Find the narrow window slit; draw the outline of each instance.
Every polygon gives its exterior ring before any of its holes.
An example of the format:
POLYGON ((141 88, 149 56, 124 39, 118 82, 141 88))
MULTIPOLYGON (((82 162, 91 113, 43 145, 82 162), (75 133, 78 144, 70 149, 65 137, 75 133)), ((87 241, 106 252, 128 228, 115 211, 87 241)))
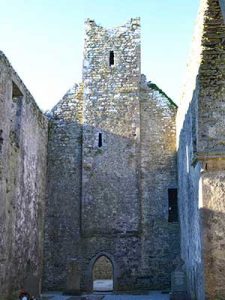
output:
POLYGON ((99 133, 98 146, 99 148, 102 147, 102 133, 99 133))
POLYGON ((111 66, 114 65, 114 51, 110 51, 109 62, 110 67, 111 66))
POLYGON ((15 115, 14 116, 12 120, 12 128, 10 132, 10 140, 12 144, 13 145, 18 148, 19 148, 20 143, 21 125, 22 118, 23 98, 23 94, 20 89, 13 80, 12 83, 12 98, 14 110, 15 115))
POLYGON ((3 140, 4 142, 3 135, 3 131, 4 130, 0 129, 0 153, 2 152, 3 140))
POLYGON ((168 189, 168 204, 169 208, 168 217, 168 222, 178 222, 178 208, 177 193, 177 189, 168 189))

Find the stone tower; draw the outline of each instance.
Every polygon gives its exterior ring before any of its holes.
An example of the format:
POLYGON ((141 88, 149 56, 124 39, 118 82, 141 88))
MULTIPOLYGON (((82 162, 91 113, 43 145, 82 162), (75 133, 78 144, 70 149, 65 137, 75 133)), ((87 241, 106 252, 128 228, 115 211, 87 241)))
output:
MULTIPOLYGON (((123 258, 114 265, 114 271, 118 273, 115 277, 125 276, 120 273, 119 264, 125 272, 129 272, 129 261, 134 253, 140 251, 138 246, 139 242, 138 236, 140 228, 140 205, 138 187, 139 176, 138 171, 138 160, 140 133, 140 109, 139 105, 140 61, 140 19, 131 19, 126 25, 110 30, 106 30, 91 20, 87 20, 83 69, 84 96, 83 101, 83 133, 82 156, 82 186, 81 209, 81 234, 85 241, 85 248, 82 252, 86 251, 88 257, 98 257, 103 252, 108 256, 114 258, 119 256, 119 252, 124 251, 128 254, 128 263, 124 265, 123 258)), ((135 284, 129 279, 121 278, 120 282, 114 281, 114 288, 126 289, 130 285, 135 284)), ((85 278, 84 283, 85 289, 89 288, 90 279, 85 278)), ((133 263, 133 267, 137 269, 137 258, 133 263)))
POLYGON ((225 206, 224 202, 225 184, 225 87, 224 63, 225 53, 225 0, 201 0, 201 4, 196 33, 181 104, 177 113, 177 107, 169 97, 152 82, 146 82, 145 76, 140 74, 140 19, 132 19, 122 26, 109 31, 87 19, 82 83, 74 86, 48 114, 48 120, 39 109, 31 95, 3 53, 0 52, 0 299, 14 299, 22 286, 36 296, 43 290, 58 290, 74 292, 93 291, 93 279, 113 276, 113 291, 150 290, 170 290, 171 274, 178 266, 173 282, 173 293, 180 292, 181 270, 186 272, 187 293, 191 299, 225 299, 224 279, 225 275, 225 206), (179 254, 185 264, 179 266, 179 254), (174 121, 177 115, 177 127, 174 121))
POLYGON ((127 24, 109 31, 97 25, 91 20, 86 21, 86 32, 83 71, 84 97, 84 108, 83 113, 84 117, 82 159, 82 234, 88 237, 101 234, 109 235, 113 232, 123 234, 135 234, 139 231, 140 212, 138 186, 138 160, 140 133, 140 106, 139 102, 140 64, 140 19, 132 19, 127 24))
POLYGON ((92 20, 86 20, 86 29, 83 68, 83 80, 80 86, 75 85, 50 113, 49 139, 48 150, 47 195, 45 233, 45 258, 44 289, 65 289, 68 281, 73 283, 67 270, 76 270, 75 278, 79 278, 79 283, 73 289, 84 291, 93 291, 93 268, 100 257, 105 256, 113 266, 113 290, 155 289, 165 289, 170 287, 170 274, 174 268, 173 261, 179 253, 178 225, 177 220, 171 222, 169 215, 169 205, 168 196, 169 190, 175 191, 177 184, 176 168, 175 125, 176 106, 159 88, 146 82, 140 71, 140 19, 132 19, 123 26, 108 30, 98 25, 92 20))

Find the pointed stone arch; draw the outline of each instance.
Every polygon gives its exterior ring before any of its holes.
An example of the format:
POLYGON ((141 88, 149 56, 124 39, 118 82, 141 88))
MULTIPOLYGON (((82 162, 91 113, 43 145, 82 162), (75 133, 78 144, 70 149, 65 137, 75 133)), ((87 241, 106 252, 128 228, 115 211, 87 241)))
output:
POLYGON ((106 257, 110 262, 112 267, 113 285, 113 291, 117 290, 117 281, 118 273, 117 266, 115 262, 114 257, 110 254, 106 252, 102 251, 103 252, 100 252, 93 257, 92 258, 89 265, 88 272, 89 282, 91 289, 92 292, 93 290, 93 270, 96 263, 101 257, 106 257))

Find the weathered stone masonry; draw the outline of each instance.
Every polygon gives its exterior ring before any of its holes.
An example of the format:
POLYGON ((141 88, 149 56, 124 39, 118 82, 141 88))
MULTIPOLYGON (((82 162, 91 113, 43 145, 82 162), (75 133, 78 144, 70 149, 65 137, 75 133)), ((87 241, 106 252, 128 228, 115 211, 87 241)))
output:
POLYGON ((166 289, 170 287, 170 274, 175 268, 174 261, 179 252, 179 227, 177 223, 168 223, 168 188, 177 188, 176 161, 175 124, 176 106, 158 91, 149 88, 140 70, 140 19, 132 19, 126 25, 110 30, 106 30, 91 20, 86 21, 86 30, 82 85, 69 92, 51 112, 48 151, 48 173, 46 219, 45 262, 44 289, 66 289, 67 269, 71 260, 77 263, 81 272, 81 290, 92 291, 92 271, 95 260, 102 255, 108 256, 114 266, 114 290, 144 289, 166 289))
POLYGON ((23 286, 36 295, 40 294, 42 273, 43 277, 42 288, 46 290, 62 290, 91 291, 93 287, 93 268, 99 257, 108 258, 113 266, 114 290, 155 289, 170 289, 170 274, 176 267, 176 262, 181 252, 187 280, 187 290, 191 299, 225 299, 224 281, 225 277, 225 225, 224 221, 225 163, 224 109, 225 57, 225 0, 202 0, 185 84, 179 109, 156 85, 147 82, 140 69, 140 19, 132 19, 124 25, 110 30, 106 29, 87 19, 84 55, 82 84, 74 86, 48 114, 48 121, 39 110, 30 94, 2 52, 0 52, 0 248, 0 294, 3 300, 14 299, 16 290, 23 286), (178 222, 169 222, 170 210, 167 191, 175 191, 178 186, 180 232, 178 222), (43 259, 43 226, 45 210, 44 272, 42 272, 43 259))
POLYGON ((40 294, 43 256, 43 231, 45 187, 46 178, 47 138, 47 120, 36 105, 32 97, 20 79, 15 72, 2 52, 0 52, 0 204, 0 299, 6 299, 22 286, 29 287, 32 293, 36 295, 40 294))
POLYGON ((65 279, 66 266, 69 258, 74 257, 74 253, 79 256, 80 238, 80 219, 81 175, 81 169, 82 121, 82 105, 81 98, 83 94, 83 87, 75 85, 52 111, 49 124, 48 163, 47 179, 45 227, 45 239, 44 243, 45 247, 45 257, 44 288, 50 285, 52 289, 63 289, 62 283, 65 279))
POLYGON ((169 222, 168 190, 178 188, 181 231, 181 255, 185 263, 184 267, 187 275, 187 287, 191 299, 224 299, 224 235, 223 206, 224 184, 223 98, 224 24, 221 8, 216 0, 203 0, 201 7, 191 60, 181 105, 177 115, 177 134, 178 156, 176 155, 176 129, 175 125, 176 107, 165 94, 145 79, 140 70, 140 19, 133 19, 123 26, 108 31, 89 19, 86 23, 86 32, 82 84, 73 87, 48 115, 49 123, 39 110, 31 96, 2 53, 1 57, 0 93, 1 98, 0 139, 0 180, 1 202, 0 228, 2 238, 0 242, 1 252, 0 267, 1 293, 4 300, 21 286, 27 287, 37 296, 41 287, 44 197, 46 193, 43 289, 67 289, 68 269, 72 264, 76 266, 77 274, 76 291, 91 291, 93 287, 92 273, 95 261, 103 255, 111 261, 113 268, 114 290, 153 289, 169 289, 171 272, 176 268, 176 259, 179 254, 179 224, 169 222), (176 162, 178 157, 178 177, 176 162))
POLYGON ((188 79, 181 104, 178 111, 177 123, 178 127, 178 167, 179 199, 181 226, 181 253, 185 263, 188 281, 188 288, 192 299, 224 299, 225 295, 224 282, 225 267, 224 244, 225 240, 224 231, 224 188, 225 184, 224 177, 224 104, 224 66, 225 50, 224 46, 225 28, 223 16, 224 12, 223 1, 213 0, 204 0, 201 4, 191 61, 189 65, 188 79))

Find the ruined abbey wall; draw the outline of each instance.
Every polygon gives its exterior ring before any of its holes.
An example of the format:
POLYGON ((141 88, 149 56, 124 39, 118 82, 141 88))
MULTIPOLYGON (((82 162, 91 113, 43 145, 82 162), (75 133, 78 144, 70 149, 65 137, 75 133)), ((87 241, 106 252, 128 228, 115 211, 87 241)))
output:
POLYGON ((140 133, 139 86, 140 78, 140 25, 139 20, 134 19, 123 26, 108 31, 89 19, 86 23, 86 29, 83 71, 84 95, 84 117, 82 159, 82 233, 86 236, 97 234, 120 233, 134 233, 139 231, 140 223, 140 210, 138 190, 138 160, 140 133), (114 61, 110 66, 110 51, 113 51, 114 61), (102 145, 99 145, 99 135, 101 135, 102 145))
POLYGON ((224 216, 225 211, 224 208, 225 166, 224 162, 225 158, 225 141, 224 130, 225 124, 224 120, 225 94, 224 83, 225 77, 224 70, 225 46, 224 42, 225 30, 225 25, 219 1, 208 1, 208 7, 205 12, 205 28, 202 42, 204 49, 202 53, 203 57, 203 62, 199 71, 199 79, 201 86, 199 101, 199 120, 198 143, 197 148, 200 158, 203 162, 204 171, 202 175, 202 212, 203 232, 204 254, 206 295, 211 299, 217 298, 221 299, 225 297, 224 281, 225 267, 225 256, 222 249, 225 242, 224 231, 225 231, 224 216))
POLYGON ((44 254, 44 269, 43 288, 55 290, 65 288, 67 263, 69 258, 79 255, 80 239, 80 215, 81 179, 81 169, 82 121, 82 99, 83 95, 81 86, 75 85, 65 96, 53 110, 49 116, 48 154, 47 182, 46 197, 45 227, 44 254))
POLYGON ((0 52, 0 250, 0 299, 15 299, 18 288, 25 287, 34 295, 40 294, 41 286, 45 290, 71 290, 91 292, 93 288, 93 269, 99 258, 104 257, 108 270, 113 269, 114 290, 156 289, 163 290, 170 288, 171 274, 176 268, 180 252, 184 262, 183 269, 186 274, 187 290, 191 299, 225 299, 225 259, 225 217, 224 193, 225 189, 225 87, 225 41, 225 0, 202 0, 185 84, 179 109, 158 87, 141 76, 140 45, 140 19, 132 19, 124 25, 113 29, 105 29, 89 19, 86 26, 82 84, 74 86, 45 117, 38 108, 30 94, 2 52, 0 52), (176 190, 178 186, 179 222, 177 218, 176 190))
POLYGON ((199 190, 201 171, 201 162, 197 161, 196 153, 197 143, 198 110, 199 84, 197 77, 201 60, 202 45, 201 43, 203 32, 204 12, 205 6, 203 5, 200 10, 193 39, 193 43, 190 56, 190 60, 188 64, 185 84, 182 93, 181 101, 178 107, 177 120, 177 144, 178 154, 177 158, 178 162, 178 189, 179 211, 181 231, 181 256, 185 263, 185 269, 187 277, 187 288, 191 298, 204 299, 204 288, 202 246, 201 216, 199 209, 200 203, 199 195, 201 188, 199 190))
POLYGON ((148 278, 149 274, 149 270, 151 270, 151 285, 158 289, 163 289, 165 286, 170 287, 170 274, 175 268, 174 260, 179 254, 180 246, 178 237, 179 235, 179 226, 178 222, 169 222, 169 212, 168 189, 177 189, 177 172, 176 149, 176 131, 175 120, 177 109, 176 105, 169 99, 163 95, 159 91, 152 88, 150 84, 142 80, 140 88, 140 118, 141 122, 140 139, 140 187, 142 214, 141 220, 142 232, 141 268, 140 272, 142 276, 148 278))
MULTIPOLYGON (((85 255, 82 264, 82 270, 87 269, 90 263, 90 259, 102 251, 108 252, 111 256, 115 258, 117 277, 116 289, 125 290, 131 286, 135 287, 135 282, 138 271, 138 262, 140 254, 140 203, 138 189, 139 174, 138 169, 138 160, 140 132, 139 88, 140 76, 140 20, 132 19, 123 26, 110 30, 106 30, 91 20, 87 20, 85 42, 83 69, 84 97, 84 117, 82 155, 82 217, 81 226, 82 234, 84 238, 82 251, 85 255), (127 261, 124 260, 122 253, 127 253, 127 261)), ((89 288, 91 278, 84 276, 81 283, 83 289, 89 288)))
POLYGON ((181 254, 183 261, 184 259, 187 275, 187 282, 189 293, 193 299, 204 299, 204 287, 203 268, 202 245, 201 216, 199 211, 200 201, 199 196, 201 188, 200 181, 201 163, 195 161, 196 149, 195 151, 196 143, 196 137, 195 126, 196 116, 197 94, 197 90, 196 90, 192 101, 187 112, 180 135, 179 149, 178 154, 178 185, 179 191, 178 195, 179 201, 179 208, 181 232, 181 254))
MULTIPOLYGON (((40 292, 41 284, 43 249, 43 226, 46 173, 47 125, 47 121, 35 103, 32 97, 5 57, 3 53, 0 53, 0 203, 0 277, 0 299, 6 299, 23 286, 37 296, 40 292)), ((17 297, 15 293, 13 298, 17 297)))
POLYGON ((168 188, 177 188, 175 128, 176 105, 158 90, 153 90, 144 80, 141 84, 140 59, 140 19, 131 19, 127 24, 111 30, 106 30, 91 20, 86 21, 86 30, 82 85, 69 92, 49 114, 48 174, 45 237, 45 262, 44 289, 66 289, 70 264, 77 265, 78 272, 75 278, 80 278, 80 291, 91 291, 93 287, 93 268, 99 257, 104 256, 110 260, 113 266, 114 290, 155 289, 168 289, 170 285, 170 274, 175 268, 175 259, 179 253, 179 226, 177 222, 169 223, 168 188))
POLYGON ((225 27, 219 0, 203 0, 201 6, 197 27, 188 75, 182 101, 178 113, 178 136, 178 173, 181 226, 181 242, 182 256, 185 261, 188 279, 188 286, 190 294, 198 299, 204 299, 206 294, 207 299, 223 299, 225 295, 223 286, 224 276, 224 255, 222 249, 224 242, 224 206, 223 202, 224 182, 224 58, 224 41, 225 27))

